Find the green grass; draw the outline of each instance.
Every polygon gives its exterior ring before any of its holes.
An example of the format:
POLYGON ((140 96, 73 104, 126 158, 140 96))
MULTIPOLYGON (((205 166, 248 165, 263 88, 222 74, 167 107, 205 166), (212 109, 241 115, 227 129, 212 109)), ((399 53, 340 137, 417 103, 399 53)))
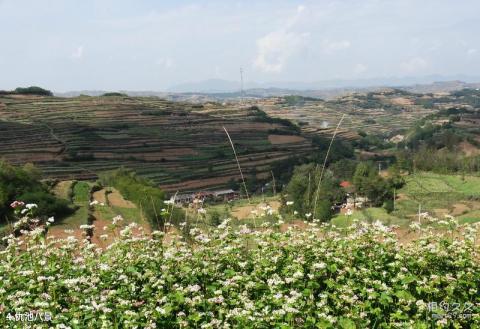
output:
MULTIPOLYGON (((140 210, 136 208, 130 208, 112 207, 112 211, 117 214, 121 215, 127 222, 137 222, 137 223, 142 221, 142 217, 140 213, 140 210)), ((157 209, 158 212, 160 216, 160 213, 161 209, 157 209)))
POLYGON ((405 224, 405 221, 398 217, 387 213, 384 208, 371 207, 373 208, 358 209, 350 216, 343 214, 339 214, 333 217, 330 223, 338 227, 346 227, 352 224, 354 219, 358 219, 360 221, 373 222, 378 220, 384 224, 393 225, 401 225, 405 224))
POLYGON ((85 206, 89 201, 89 193, 90 187, 89 183, 80 181, 75 185, 74 190, 74 203, 80 206, 85 206))
POLYGON ((63 219, 59 222, 59 225, 63 226, 66 228, 74 229, 79 228, 80 225, 87 224, 88 212, 88 207, 86 206, 82 206, 77 209, 72 215, 67 217, 63 219))
POLYGON ((466 223, 475 223, 480 221, 480 210, 474 210, 458 217, 458 219, 461 224, 466 223))
POLYGON ((74 198, 73 196, 74 205, 79 208, 71 215, 61 220, 61 221, 58 223, 66 228, 78 228, 79 226, 87 223, 88 214, 89 198, 90 185, 88 182, 78 181, 74 187, 74 198))
POLYGON ((480 177, 474 176, 465 176, 463 180, 461 175, 446 175, 423 172, 418 174, 412 175, 407 177, 405 187, 400 190, 399 193, 404 193, 408 195, 419 194, 442 193, 447 193, 456 192, 471 196, 480 196, 480 177))
MULTIPOLYGON (((461 175, 445 175, 426 172, 422 172, 406 177, 406 185, 396 193, 403 194, 409 199, 403 199, 396 202, 396 211, 392 214, 400 218, 410 218, 418 212, 420 203, 422 212, 428 212, 435 215, 436 210, 443 209, 451 210, 456 203, 467 200, 472 203, 477 203, 476 198, 480 197, 480 177, 474 176, 465 176, 463 180, 461 175)), ((470 216, 471 220, 475 218, 470 216)), ((463 216, 458 216, 461 217, 468 218, 463 216)))
MULTIPOLYGON (((426 172, 421 172, 414 175, 407 176, 405 186, 401 189, 397 191, 397 195, 403 194, 407 197, 396 201, 396 210, 388 215, 383 208, 370 208, 356 211, 352 216, 340 215, 335 216, 332 220, 332 224, 341 227, 349 226, 355 218, 365 221, 379 220, 384 223, 405 226, 414 218, 418 215, 419 205, 421 205, 420 212, 427 212, 434 216, 442 210, 451 211, 456 203, 467 200, 471 203, 480 202, 473 200, 480 196, 480 177, 474 176, 465 176, 463 180, 461 175, 445 175, 426 172)), ((461 223, 470 223, 480 221, 480 211, 471 211, 458 217, 461 223)))

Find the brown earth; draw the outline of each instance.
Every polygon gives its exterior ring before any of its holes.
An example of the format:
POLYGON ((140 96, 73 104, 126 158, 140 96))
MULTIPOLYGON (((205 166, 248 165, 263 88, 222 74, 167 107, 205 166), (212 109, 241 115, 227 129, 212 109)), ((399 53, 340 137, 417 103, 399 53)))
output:
POLYGON ((114 206, 124 208, 136 208, 136 205, 130 201, 129 200, 125 200, 119 191, 114 188, 110 188, 112 192, 107 195, 108 199, 111 206, 114 206))
POLYGON ((459 216, 463 214, 465 212, 470 210, 470 207, 462 203, 457 203, 453 205, 453 209, 451 215, 455 216, 459 216))
POLYGON ((458 146, 466 156, 476 156, 480 154, 480 149, 473 145, 467 141, 462 141, 458 146))
POLYGON ((268 135, 268 139, 272 145, 282 144, 295 143, 304 142, 306 139, 304 137, 293 135, 275 135, 271 134, 273 135, 268 135))
POLYGON ((266 203, 261 203, 257 205, 247 205, 239 207, 235 207, 235 209, 231 212, 232 216, 233 216, 240 220, 245 219, 251 217, 252 213, 251 212, 256 209, 258 213, 262 213, 264 211, 260 208, 269 205, 276 212, 277 212, 281 205, 279 201, 270 201, 266 203))
POLYGON ((105 194, 105 189, 102 189, 93 193, 93 199, 101 203, 106 203, 105 194))
POLYGON ((391 101, 393 104, 398 105, 405 106, 414 105, 414 100, 412 99, 402 97, 398 97, 396 98, 392 98, 391 101))

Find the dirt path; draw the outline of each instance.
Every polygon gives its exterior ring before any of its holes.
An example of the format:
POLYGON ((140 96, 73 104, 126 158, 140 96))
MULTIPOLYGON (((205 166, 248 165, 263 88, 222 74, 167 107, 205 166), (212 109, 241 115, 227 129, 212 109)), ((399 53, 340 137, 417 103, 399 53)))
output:
POLYGON ((106 190, 104 189, 102 189, 93 193, 93 199, 99 202, 100 203, 106 204, 105 192, 106 190))
POLYGON ((136 208, 135 204, 128 200, 124 199, 120 192, 114 188, 110 188, 112 192, 107 195, 108 199, 111 206, 125 208, 136 208))

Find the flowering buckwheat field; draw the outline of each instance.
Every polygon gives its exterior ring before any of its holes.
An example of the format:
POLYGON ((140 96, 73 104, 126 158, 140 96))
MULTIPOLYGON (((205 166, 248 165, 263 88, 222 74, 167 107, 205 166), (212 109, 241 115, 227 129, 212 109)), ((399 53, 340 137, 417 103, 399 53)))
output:
MULTIPOLYGON (((50 219, 45 226, 23 231, 19 237, 9 236, 4 239, 9 244, 0 254, 0 327, 5 328, 332 328, 478 328, 480 324, 479 310, 480 266, 475 245, 475 227, 456 227, 445 236, 434 235, 425 230, 421 238, 404 246, 400 245, 392 231, 381 224, 356 224, 342 232, 317 223, 309 223, 306 229, 290 229, 283 232, 275 225, 266 225, 254 231, 244 226, 234 230, 227 219, 215 229, 207 232, 192 228, 184 238, 166 239, 164 232, 154 232, 149 236, 133 236, 131 226, 124 227, 113 244, 103 250, 86 240, 44 238, 44 229, 50 225, 50 219), (28 314, 29 318, 20 318, 19 314, 28 314)), ((24 207, 22 227, 31 220, 30 209, 24 207)), ((451 228, 456 225, 451 219, 443 222, 451 228)), ((112 235, 119 231, 112 225, 112 235)))

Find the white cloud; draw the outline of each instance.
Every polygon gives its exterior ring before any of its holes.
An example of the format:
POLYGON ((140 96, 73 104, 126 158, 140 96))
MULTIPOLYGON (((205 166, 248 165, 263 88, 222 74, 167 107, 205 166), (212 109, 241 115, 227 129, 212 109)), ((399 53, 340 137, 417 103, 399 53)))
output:
POLYGON ((161 66, 166 69, 170 69, 173 68, 174 65, 174 61, 170 58, 160 58, 154 63, 157 65, 161 66))
POLYGON ((270 72, 277 73, 282 71, 287 62, 290 57, 302 49, 306 43, 306 40, 309 34, 300 34, 292 32, 280 31, 272 32, 257 40, 257 55, 254 62, 254 66, 265 72, 270 72))
POLYGON ((343 50, 350 48, 351 44, 350 41, 346 40, 336 41, 324 40, 322 43, 321 47, 324 52, 330 54, 338 51, 343 50))
POLYGON ((360 64, 356 64, 353 71, 354 71, 354 73, 358 75, 363 73, 368 70, 368 67, 366 65, 359 63, 360 64))
POLYGON ((420 57, 414 57, 400 64, 402 70, 407 73, 416 73, 420 71, 422 71, 428 68, 429 64, 426 60, 420 57))
POLYGON ((477 49, 476 49, 470 48, 472 49, 468 49, 467 54, 468 56, 472 56, 476 55, 477 51, 478 53, 477 49))
POLYGON ((76 59, 78 60, 83 58, 84 48, 83 46, 79 46, 72 52, 71 57, 72 59, 76 59))
POLYGON ((299 4, 294 15, 288 19, 284 27, 276 31, 271 32, 260 38, 256 41, 257 49, 257 53, 253 63, 255 67, 264 72, 273 73, 278 73, 282 71, 290 58, 304 48, 309 34, 307 33, 300 33, 291 31, 291 30, 301 17, 306 8, 305 6, 299 4))

